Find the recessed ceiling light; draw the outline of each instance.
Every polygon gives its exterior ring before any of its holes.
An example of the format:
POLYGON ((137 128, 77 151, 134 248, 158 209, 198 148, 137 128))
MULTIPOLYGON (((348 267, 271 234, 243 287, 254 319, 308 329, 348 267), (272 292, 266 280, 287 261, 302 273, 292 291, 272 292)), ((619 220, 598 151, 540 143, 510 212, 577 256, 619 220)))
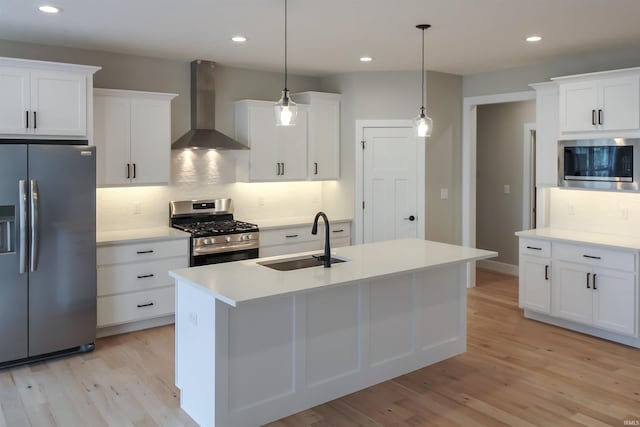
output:
POLYGON ((369 62, 373 61, 373 58, 368 56, 364 56, 360 58, 360 61, 363 62, 369 62))
POLYGON ((38 8, 41 12, 42 12, 50 14, 54 14, 59 13, 62 9, 59 8, 51 5, 43 5, 38 8))
POLYGON ((236 36, 232 37, 232 39, 233 42, 242 43, 247 41, 247 38, 243 36, 236 36))
POLYGON ((542 37, 537 35, 533 35, 526 38, 527 43, 528 42, 538 42, 542 40, 542 37))

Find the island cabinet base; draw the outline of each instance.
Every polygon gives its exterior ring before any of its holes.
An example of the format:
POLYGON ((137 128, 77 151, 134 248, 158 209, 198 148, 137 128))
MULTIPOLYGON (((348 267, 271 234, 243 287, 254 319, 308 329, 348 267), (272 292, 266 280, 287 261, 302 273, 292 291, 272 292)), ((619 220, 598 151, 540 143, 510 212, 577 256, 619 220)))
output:
POLYGON ((180 390, 181 406, 200 426, 258 426, 451 357, 466 351, 466 262, 422 271, 398 274, 305 292, 272 297, 240 303, 235 308, 225 304, 200 287, 178 278, 176 289, 176 385, 180 390))

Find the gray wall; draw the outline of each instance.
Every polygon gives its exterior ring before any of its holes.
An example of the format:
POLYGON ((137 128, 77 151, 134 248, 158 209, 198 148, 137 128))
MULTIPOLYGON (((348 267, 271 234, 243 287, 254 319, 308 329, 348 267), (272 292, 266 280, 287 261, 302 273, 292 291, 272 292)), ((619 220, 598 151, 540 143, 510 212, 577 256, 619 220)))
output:
MULTIPOLYGON (((331 192, 334 200, 338 205, 331 208, 347 216, 354 216, 355 160, 355 149, 361 149, 355 138, 355 120, 412 119, 417 116, 420 103, 420 83, 419 72, 359 72, 329 76, 322 80, 323 90, 342 94, 341 111, 341 180, 334 185, 325 185, 325 192, 331 192)), ((427 140, 426 193, 427 207, 426 236, 431 239, 455 243, 460 241, 460 165, 461 77, 442 73, 427 72, 427 112, 434 120, 434 135, 427 140), (439 188, 449 188, 450 200, 439 200, 439 188)), ((324 200, 331 199, 325 195, 324 200)))
POLYGON ((477 96, 531 90, 528 86, 529 84, 547 81, 552 77, 640 66, 640 48, 628 48, 626 49, 612 49, 596 53, 575 55, 546 61, 528 66, 467 75, 463 79, 463 96, 477 96))
POLYGON ((517 238, 513 233, 522 229, 523 179, 523 160, 524 124, 535 122, 535 101, 480 105, 477 109, 477 170, 476 193, 476 247, 497 251, 499 256, 492 260, 514 265, 518 264, 517 238), (502 187, 506 184, 510 185, 510 194, 504 194, 502 187))
MULTIPOLYGON (((0 40, 0 56, 102 66, 102 69, 94 75, 94 87, 176 93, 180 95, 172 101, 172 140, 176 139, 190 129, 190 62, 178 61, 61 47, 56 47, 2 40, 0 40)), ((277 101, 284 83, 282 73, 265 72, 226 67, 221 65, 216 68, 216 125, 219 131, 234 136, 233 101, 246 98, 277 101)), ((317 78, 294 76, 289 76, 289 87, 290 91, 320 90, 320 82, 317 78)), ((213 60, 216 58, 203 58, 213 60)))

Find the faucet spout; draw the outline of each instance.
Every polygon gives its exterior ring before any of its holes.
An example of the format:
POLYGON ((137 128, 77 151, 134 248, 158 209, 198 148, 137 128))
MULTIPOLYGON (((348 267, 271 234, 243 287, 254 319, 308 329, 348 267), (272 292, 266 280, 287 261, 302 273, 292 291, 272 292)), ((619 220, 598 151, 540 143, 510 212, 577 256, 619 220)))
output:
POLYGON ((318 212, 315 217, 311 233, 315 236, 317 234, 318 222, 319 218, 322 218, 325 224, 325 240, 323 262, 324 260, 324 268, 331 268, 331 260, 330 239, 329 220, 324 212, 318 212))

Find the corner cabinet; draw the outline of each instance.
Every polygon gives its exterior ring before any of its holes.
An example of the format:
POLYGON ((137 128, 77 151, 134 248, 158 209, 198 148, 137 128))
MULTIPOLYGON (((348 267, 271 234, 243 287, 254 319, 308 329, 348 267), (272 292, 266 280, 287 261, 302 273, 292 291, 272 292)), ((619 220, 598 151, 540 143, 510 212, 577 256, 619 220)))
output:
POLYGON ((618 136, 618 132, 640 132, 640 68, 629 69, 562 77, 552 79, 559 85, 559 129, 561 137, 570 138, 574 136, 581 137, 586 133, 591 134, 595 137, 618 136))
POLYGON ((640 348, 638 317, 639 305, 637 268, 638 264, 638 251, 627 248, 616 248, 580 242, 557 241, 520 237, 520 253, 519 302, 527 317, 630 345, 640 348))
POLYGON ((74 139, 91 139, 92 129, 92 103, 93 75, 100 67, 26 60, 10 58, 0 58, 0 135, 22 138, 68 137, 74 139))
POLYGON ((308 119, 308 178, 313 181, 330 180, 338 179, 340 174, 340 94, 313 92, 302 92, 292 95, 295 101, 309 106, 308 119))
POLYGON ((274 103, 269 101, 242 100, 235 103, 235 133, 238 140, 251 148, 247 152, 239 153, 239 161, 238 176, 240 180, 254 182, 304 180, 307 174, 307 134, 308 106, 299 104, 296 124, 292 126, 275 126, 274 103))
POLYGON ((94 89, 94 106, 95 124, 94 139, 97 150, 97 186, 150 185, 168 184, 170 178, 171 109, 171 100, 178 95, 172 94, 106 89, 94 89))

